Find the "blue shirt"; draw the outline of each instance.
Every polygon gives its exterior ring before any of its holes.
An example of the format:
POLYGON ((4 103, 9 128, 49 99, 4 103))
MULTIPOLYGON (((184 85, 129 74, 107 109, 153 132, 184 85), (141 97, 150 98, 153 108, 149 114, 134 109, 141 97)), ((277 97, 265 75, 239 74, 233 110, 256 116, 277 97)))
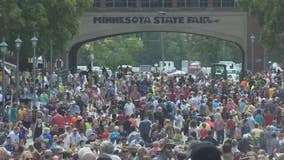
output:
POLYGON ((248 117, 248 123, 251 131, 254 127, 255 123, 255 118, 254 120, 253 116, 249 116, 251 117, 248 117))
POLYGON ((255 116, 255 121, 260 125, 258 126, 263 126, 264 118, 262 114, 258 114, 255 116))
POLYGON ((13 122, 17 121, 17 116, 18 110, 16 106, 12 106, 10 109, 10 119, 9 120, 13 122))
POLYGON ((76 114, 76 112, 81 113, 80 107, 77 105, 71 105, 69 109, 70 113, 72 116, 76 114))
POLYGON ((244 102, 240 102, 239 105, 239 110, 242 114, 246 105, 246 103, 244 102))
POLYGON ((111 132, 110 137, 111 142, 113 143, 118 140, 119 136, 120 138, 120 133, 115 131, 113 132, 111 132))
POLYGON ((52 135, 49 133, 44 133, 42 136, 46 145, 46 148, 49 149, 51 147, 52 143, 52 135))
POLYGON ((213 104, 214 109, 215 108, 219 107, 219 102, 218 101, 214 101, 213 104))

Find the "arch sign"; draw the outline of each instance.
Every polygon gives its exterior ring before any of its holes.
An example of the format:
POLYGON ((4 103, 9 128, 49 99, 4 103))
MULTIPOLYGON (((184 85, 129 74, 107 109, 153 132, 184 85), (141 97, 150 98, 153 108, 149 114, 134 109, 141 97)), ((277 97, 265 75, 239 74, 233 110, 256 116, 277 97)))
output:
POLYGON ((217 19, 212 19, 211 17, 207 16, 198 16, 194 17, 188 16, 189 17, 173 16, 161 16, 163 17, 158 16, 154 17, 142 16, 124 16, 126 17, 120 16, 94 16, 93 21, 94 24, 191 24, 189 23, 196 24, 202 24, 213 23, 217 23, 220 21, 217 19))
POLYGON ((244 51, 247 49, 247 13, 239 11, 178 11, 159 12, 141 11, 105 11, 91 11, 85 12, 81 19, 80 30, 78 34, 69 42, 69 67, 76 65, 76 58, 73 58, 80 46, 86 42, 102 38, 121 34, 152 31, 157 32, 163 31, 188 33, 214 37, 234 42, 244 51))

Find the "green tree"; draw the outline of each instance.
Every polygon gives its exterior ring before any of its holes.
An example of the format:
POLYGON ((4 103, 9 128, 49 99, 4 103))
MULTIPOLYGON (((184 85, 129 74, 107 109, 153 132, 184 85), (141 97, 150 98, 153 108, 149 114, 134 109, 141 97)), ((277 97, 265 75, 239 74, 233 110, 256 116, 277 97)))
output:
MULTIPOLYGON (((103 65, 114 68, 121 64, 129 64, 137 66, 141 64, 154 64, 162 60, 161 41, 161 32, 141 32, 143 33, 111 37, 95 41, 84 45, 79 51, 78 57, 80 65, 86 65, 90 64, 90 54, 94 54, 95 58, 95 65, 103 65)), ((240 63, 241 59, 241 53, 238 47, 233 43, 210 37, 183 33, 167 32, 163 32, 164 44, 165 60, 174 61, 177 68, 180 68, 182 60, 196 61, 201 61, 203 66, 210 66, 210 64, 215 63, 221 60, 231 60, 240 63)))
POLYGON ((284 21, 283 17, 284 13, 283 7, 284 9, 284 1, 282 0, 238 0, 239 3, 242 9, 249 12, 250 14, 254 15, 258 18, 258 22, 259 22, 263 29, 261 38, 262 38, 263 43, 268 49, 272 48, 283 47, 284 45, 284 21))
POLYGON ((182 60, 197 61, 201 61, 203 66, 210 66, 210 64, 215 63, 221 60, 232 60, 236 62, 240 62, 240 51, 238 47, 234 44, 230 42, 225 41, 211 37, 208 37, 197 35, 182 33, 174 33, 173 32, 166 34, 166 44, 166 58, 174 61, 178 69, 182 60))
POLYGON ((67 42, 76 34, 79 28, 79 24, 80 18, 82 14, 85 9, 90 7, 94 0, 0 0, 0 37, 5 37, 9 45, 9 50, 14 50, 14 41, 19 34, 22 40, 24 41, 21 54, 23 59, 32 54, 31 46, 31 42, 30 40, 34 33, 39 37, 38 52, 40 54, 48 53, 50 42, 52 40, 54 45, 54 49, 56 53, 64 53, 67 42))
MULTIPOLYGON (((130 36, 129 35, 125 36, 117 36, 95 41, 88 44, 86 44, 79 49, 78 57, 79 59, 79 64, 84 65, 86 65, 86 59, 86 58, 90 60, 90 54, 94 54, 94 64, 100 66, 105 66, 110 67, 114 69, 115 68, 119 65, 129 64, 132 65, 137 65, 137 60, 136 58, 138 53, 142 51, 143 47, 144 47, 143 42, 140 38, 134 36, 130 36)), ((91 61, 88 61, 87 63, 91 63, 91 61)))
POLYGON ((152 65, 156 63, 161 60, 162 55, 161 48, 160 33, 158 32, 142 32, 140 35, 144 45, 144 47, 140 54, 137 55, 137 60, 138 64, 148 64, 152 65))

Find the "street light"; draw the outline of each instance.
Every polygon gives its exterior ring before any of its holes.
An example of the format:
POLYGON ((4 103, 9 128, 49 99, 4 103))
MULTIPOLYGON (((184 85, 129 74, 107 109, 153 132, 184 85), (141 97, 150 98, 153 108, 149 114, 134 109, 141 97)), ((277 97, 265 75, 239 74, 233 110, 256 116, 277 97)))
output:
POLYGON ((250 37, 251 41, 251 61, 252 65, 251 63, 252 67, 251 68, 253 74, 254 72, 254 56, 255 52, 254 54, 255 50, 254 52, 255 47, 254 49, 255 45, 255 38, 256 38, 254 34, 252 33, 250 37))
POLYGON ((272 65, 271 67, 272 61, 269 61, 268 64, 269 71, 271 71, 272 65))
POLYGON ((4 92, 6 92, 5 71, 5 62, 4 64, 5 60, 5 55, 7 51, 8 45, 5 41, 3 37, 3 40, 1 44, 0 45, 1 50, 2 54, 2 105, 3 103, 2 108, 2 113, 3 113, 6 102, 6 97, 5 99, 6 95, 5 97, 6 93, 4 92))
POLYGON ((31 40, 32 41, 33 53, 33 105, 35 105, 36 93, 35 94, 36 90, 36 79, 35 81, 36 77, 36 48, 38 40, 38 38, 34 35, 31 40))
POLYGON ((164 51, 165 53, 164 48, 164 36, 163 32, 160 32, 161 44, 162 60, 162 72, 164 72, 164 53, 165 55, 164 51))
MULTIPOLYGON (((160 39, 161 47, 162 61, 162 74, 164 71, 164 57, 165 53, 164 44, 164 33, 162 32, 160 32, 160 39)), ((157 13, 161 16, 166 16, 167 14, 167 12, 161 11, 160 11, 157 13)))
POLYGON ((94 55, 92 54, 90 54, 91 66, 91 73, 93 71, 93 67, 94 55))
POLYGON ((155 69, 154 73, 154 77, 157 77, 159 75, 158 70, 158 64, 156 62, 154 65, 155 69))
POLYGON ((16 102, 19 102, 19 59, 20 49, 22 42, 22 40, 18 37, 15 41, 16 51, 17 49, 16 62, 16 102))

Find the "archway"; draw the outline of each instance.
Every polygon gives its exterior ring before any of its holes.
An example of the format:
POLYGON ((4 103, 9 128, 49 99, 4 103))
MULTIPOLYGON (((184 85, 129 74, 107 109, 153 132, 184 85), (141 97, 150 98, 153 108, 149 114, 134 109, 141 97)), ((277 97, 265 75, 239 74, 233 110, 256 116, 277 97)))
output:
POLYGON ((205 36, 214 37, 235 43, 242 50, 243 68, 246 66, 246 56, 245 52, 247 49, 247 13, 244 12, 210 11, 197 12, 193 11, 181 11, 159 12, 154 12, 132 11, 134 12, 120 11, 105 12, 101 11, 92 11, 88 12, 85 12, 81 20, 80 33, 72 39, 69 45, 69 69, 74 70, 76 66, 76 56, 74 56, 81 45, 87 42, 106 37, 128 33, 143 32, 175 32, 196 34, 205 36))

